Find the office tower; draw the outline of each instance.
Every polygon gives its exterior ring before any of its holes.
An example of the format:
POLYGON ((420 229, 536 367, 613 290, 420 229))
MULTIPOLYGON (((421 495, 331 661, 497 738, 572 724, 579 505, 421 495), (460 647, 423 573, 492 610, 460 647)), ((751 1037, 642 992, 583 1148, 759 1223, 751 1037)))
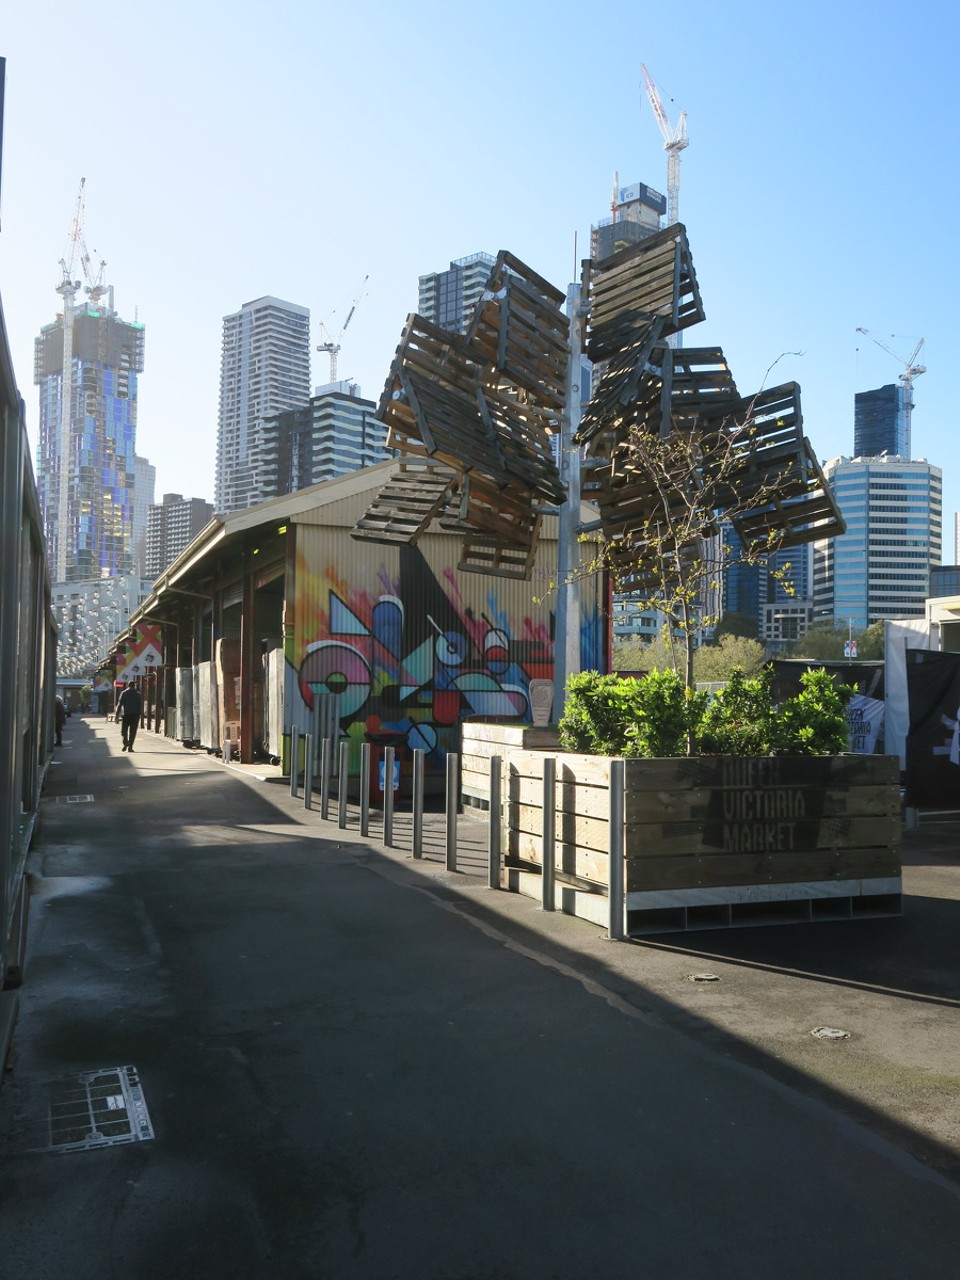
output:
POLYGON ((147 524, 149 509, 155 501, 156 468, 145 458, 135 454, 135 474, 132 541, 133 557, 133 571, 140 576, 145 574, 145 555, 147 524))
POLYGON ((824 474, 848 527, 844 535, 814 543, 814 603, 816 619, 861 629, 877 621, 922 616, 930 588, 931 567, 941 564, 942 534, 942 471, 922 459, 911 461, 891 456, 850 459, 842 456, 826 464, 824 474))
POLYGON ((666 197, 641 182, 624 187, 617 186, 610 216, 603 219, 591 228, 591 258, 602 259, 661 230, 661 217, 665 214, 667 206, 666 197))
POLYGON ((152 505, 149 510, 146 534, 145 567, 146 576, 153 581, 181 554, 214 517, 213 504, 198 498, 185 499, 181 494, 163 494, 162 503, 152 505))
POLYGON ((418 314, 440 327, 464 334, 472 318, 475 306, 486 285, 495 259, 487 253, 479 252, 449 263, 449 270, 419 276, 418 314))
POLYGON ((906 400, 910 393, 903 385, 891 384, 877 389, 855 394, 854 458, 871 458, 886 455, 909 459, 911 447, 910 434, 910 416, 906 400))
POLYGON ((954 597, 960 595, 960 564, 956 563, 950 565, 932 566, 929 594, 929 598, 935 598, 954 597))
POLYGON ((65 279, 60 286, 64 310, 35 340, 34 382, 40 387, 37 475, 45 535, 56 582, 73 582, 128 574, 133 566, 133 532, 138 379, 144 360, 144 326, 121 320, 113 307, 113 289, 90 289, 88 301, 76 302, 77 285, 65 279))
POLYGON ((306 404, 310 395, 309 309, 268 296, 244 304, 239 312, 224 317, 215 490, 215 509, 221 516, 263 500, 252 457, 263 418, 306 404))
POLYGON ((264 420, 256 445, 255 464, 260 488, 264 497, 280 496, 382 461, 393 454, 386 448, 386 428, 375 418, 375 403, 362 398, 357 384, 346 380, 318 388, 305 407, 285 411, 264 420))

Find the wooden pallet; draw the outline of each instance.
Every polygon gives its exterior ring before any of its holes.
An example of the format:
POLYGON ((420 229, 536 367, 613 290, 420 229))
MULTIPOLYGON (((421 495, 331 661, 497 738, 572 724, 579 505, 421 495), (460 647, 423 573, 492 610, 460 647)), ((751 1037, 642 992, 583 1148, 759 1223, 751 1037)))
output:
POLYGON ((675 333, 703 320, 704 312, 684 226, 678 223, 589 267, 586 277, 589 315, 585 346, 589 358, 596 362, 611 358, 630 346, 636 334, 655 317, 663 318, 665 334, 675 333))

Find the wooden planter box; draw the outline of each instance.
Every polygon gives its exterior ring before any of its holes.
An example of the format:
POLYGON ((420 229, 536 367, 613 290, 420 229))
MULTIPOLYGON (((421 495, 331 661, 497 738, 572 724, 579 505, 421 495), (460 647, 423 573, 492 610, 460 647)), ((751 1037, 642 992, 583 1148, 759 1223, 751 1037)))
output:
MULTIPOLYGON (((739 925, 900 914, 901 897, 899 761, 896 757, 846 755, 826 757, 703 757, 625 760, 624 911, 628 935, 739 925)), ((466 723, 463 732, 463 785, 476 802, 489 801, 489 757, 502 757, 503 846, 509 887, 540 896, 543 826, 543 760, 550 754, 556 758, 555 802, 557 906, 602 925, 609 923, 610 759, 522 745, 523 728, 466 723)))

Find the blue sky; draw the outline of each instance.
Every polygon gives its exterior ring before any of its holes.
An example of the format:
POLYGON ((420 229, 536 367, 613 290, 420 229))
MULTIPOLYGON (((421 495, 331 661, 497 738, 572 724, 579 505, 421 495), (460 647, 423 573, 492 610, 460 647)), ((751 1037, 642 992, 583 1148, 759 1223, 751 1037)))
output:
MULTIPOLYGON (((953 560, 953 514, 960 506, 960 474, 949 368, 957 350, 957 56, 960 8, 951 3, 688 1, 682 5, 491 0, 482 6, 424 0, 278 1, 165 0, 163 4, 7 3, 0 25, 0 53, 7 58, 0 286, 14 363, 33 434, 37 415, 31 344, 60 301, 55 291, 79 182, 86 177, 86 241, 95 259, 106 258, 119 312, 146 325, 146 368, 141 380, 138 450, 157 466, 157 491, 212 498, 222 316, 267 293, 310 307, 315 341, 320 322, 336 333, 367 275, 365 294, 343 339, 339 370, 377 400, 407 313, 417 307, 417 278, 471 252, 509 249, 562 288, 587 250, 590 225, 608 213, 613 173, 666 190, 666 153, 640 80, 643 62, 657 81, 669 116, 688 112, 690 146, 683 152, 680 215, 687 228, 708 319, 686 337, 686 345, 722 345, 742 393, 755 391, 780 356, 772 381, 800 382, 806 431, 821 459, 853 451, 853 393, 897 380, 902 365, 855 330, 865 326, 905 359, 922 336, 927 373, 916 380, 912 451, 944 469, 945 561, 953 560)), ((326 357, 314 354, 313 382, 327 381, 326 357)))

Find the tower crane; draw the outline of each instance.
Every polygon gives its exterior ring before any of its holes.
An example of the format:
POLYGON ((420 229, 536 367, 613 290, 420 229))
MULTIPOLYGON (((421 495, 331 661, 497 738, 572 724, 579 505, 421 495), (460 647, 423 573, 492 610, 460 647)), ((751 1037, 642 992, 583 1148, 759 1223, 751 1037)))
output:
POLYGON ((911 440, 911 424, 913 404, 913 380, 927 371, 927 366, 915 363, 926 339, 920 338, 909 358, 905 361, 881 340, 864 328, 857 327, 857 332, 869 338, 877 345, 904 366, 904 372, 898 376, 904 391, 904 426, 908 452, 911 440))
POLYGON ((329 382, 333 385, 337 380, 337 357, 341 349, 341 340, 365 291, 369 275, 363 278, 362 284, 336 337, 332 337, 329 331, 322 321, 319 325, 320 337, 326 339, 315 347, 318 352, 327 354, 329 359, 329 382))
POLYGON ((689 145, 687 133, 687 122, 686 111, 682 111, 675 126, 671 125, 662 104, 659 93, 645 65, 640 64, 647 95, 656 118, 664 141, 664 148, 667 152, 667 189, 668 205, 667 214, 668 226, 676 223, 679 219, 680 152, 689 145))

